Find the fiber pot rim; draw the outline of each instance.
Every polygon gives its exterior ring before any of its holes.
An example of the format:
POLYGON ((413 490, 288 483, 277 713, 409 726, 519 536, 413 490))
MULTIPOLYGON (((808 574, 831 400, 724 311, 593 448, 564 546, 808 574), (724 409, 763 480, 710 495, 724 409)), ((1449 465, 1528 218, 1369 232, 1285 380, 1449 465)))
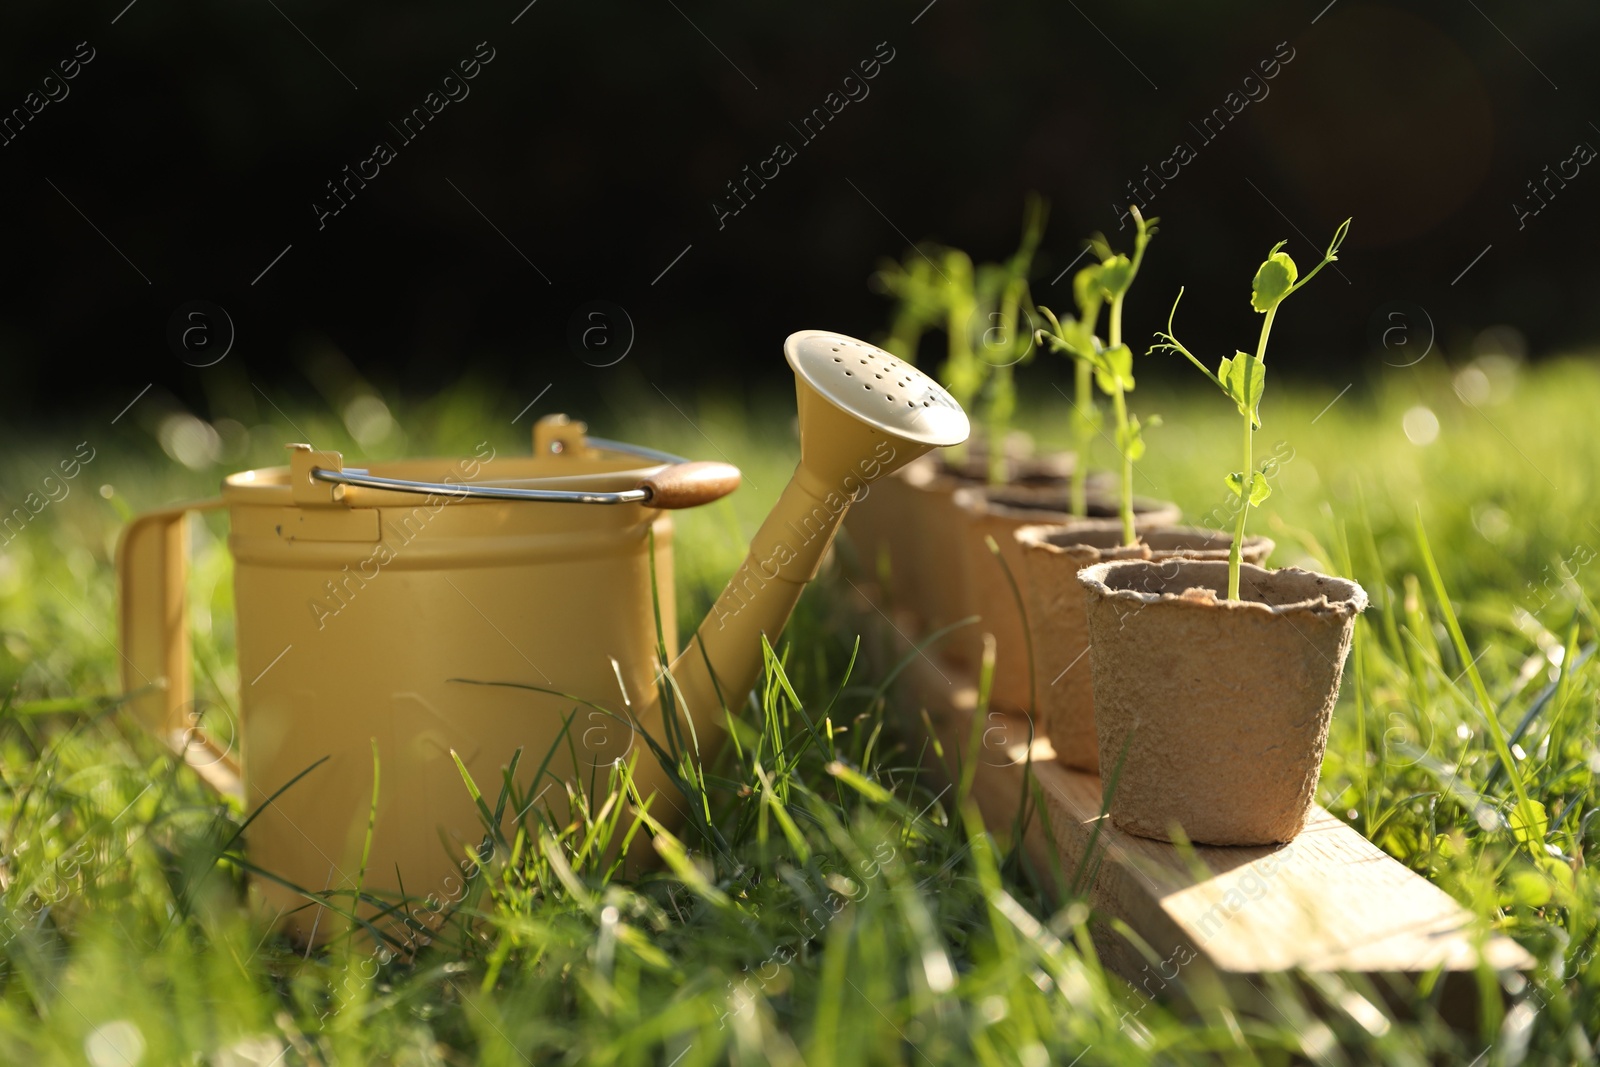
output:
MULTIPOLYGON (((1070 518, 1075 522, 1093 522, 1116 519, 1116 499, 1111 494, 1091 492, 1087 495, 1090 508, 1103 510, 1105 514, 1091 515, 1079 519, 1070 515, 1070 496, 1066 484, 1043 486, 974 484, 959 486, 952 496, 958 507, 977 514, 987 514, 1029 525, 1059 523, 1058 515, 1070 518)), ((1181 513, 1175 503, 1136 495, 1132 501, 1136 520, 1150 516, 1168 513, 1175 517, 1181 513)))
MULTIPOLYGON (((1140 530, 1135 545, 1121 544, 1122 525, 1118 519, 1089 518, 1063 523, 1037 523, 1018 528, 1012 535, 1024 552, 1037 552, 1052 556, 1088 559, 1090 563, 1126 559, 1168 559, 1176 557, 1203 560, 1227 560, 1234 534, 1204 527, 1174 524, 1155 526, 1140 530), (1219 543, 1214 547, 1187 547, 1181 544, 1159 547, 1151 543, 1152 538, 1173 541, 1184 539, 1219 543), (1091 536, 1099 540, 1109 537, 1113 543, 1097 544, 1080 538, 1091 536)), ((1242 550, 1264 561, 1276 547, 1276 542, 1266 536, 1253 534, 1246 537, 1242 550)))
MULTIPOLYGON (((944 487, 952 490, 987 485, 987 457, 981 441, 969 442, 967 459, 958 464, 951 460, 948 449, 936 449, 906 464, 896 475, 918 488, 944 487)), ((1006 458, 1007 486, 1037 492, 1046 492, 1068 486, 1076 466, 1076 453, 1070 450, 1051 450, 1021 455, 1008 453, 1006 458)))
MULTIPOLYGON (((1004 460, 1008 485, 1047 489, 1067 484, 1076 469, 1076 453, 1070 450, 1055 450, 1019 455, 1008 451, 1004 460)), ((946 449, 929 454, 932 459, 933 476, 951 478, 967 486, 980 486, 987 483, 987 450, 970 444, 966 459, 959 463, 953 462, 946 449)))
POLYGON ((1159 562, 1140 559, 1110 561, 1091 565, 1078 572, 1077 579, 1091 596, 1142 606, 1166 604, 1187 610, 1244 612, 1267 616, 1300 614, 1354 617, 1368 606, 1368 596, 1357 582, 1293 567, 1271 570, 1250 564, 1241 564, 1241 585, 1270 597, 1274 592, 1295 598, 1276 603, 1253 600, 1226 600, 1228 562, 1174 558, 1159 562), (1110 582, 1139 582, 1148 586, 1143 589, 1114 587, 1110 582), (1316 586, 1327 587, 1311 596, 1316 586))

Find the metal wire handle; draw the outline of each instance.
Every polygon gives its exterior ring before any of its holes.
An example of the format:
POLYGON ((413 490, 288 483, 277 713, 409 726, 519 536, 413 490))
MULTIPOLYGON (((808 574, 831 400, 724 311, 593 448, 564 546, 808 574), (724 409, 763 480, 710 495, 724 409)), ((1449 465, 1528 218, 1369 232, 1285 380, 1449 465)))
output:
MULTIPOLYGON (((346 468, 337 471, 313 467, 311 475, 318 481, 384 490, 465 498, 469 497, 544 502, 612 505, 626 503, 642 503, 651 500, 651 490, 643 487, 613 492, 526 489, 415 481, 374 476, 364 469, 346 468)), ((586 444, 605 451, 618 452, 666 465, 686 463, 684 457, 631 444, 598 438, 588 438, 586 444)))

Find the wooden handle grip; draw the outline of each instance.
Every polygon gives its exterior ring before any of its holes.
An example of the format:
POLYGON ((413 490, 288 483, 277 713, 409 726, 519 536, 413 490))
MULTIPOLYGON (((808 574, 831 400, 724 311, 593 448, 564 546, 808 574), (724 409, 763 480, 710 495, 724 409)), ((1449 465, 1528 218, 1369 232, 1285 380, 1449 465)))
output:
POLYGON ((665 509, 680 509, 702 505, 724 497, 736 489, 740 484, 741 474, 738 468, 726 463, 696 461, 669 466, 641 482, 640 487, 650 491, 649 507, 665 509))

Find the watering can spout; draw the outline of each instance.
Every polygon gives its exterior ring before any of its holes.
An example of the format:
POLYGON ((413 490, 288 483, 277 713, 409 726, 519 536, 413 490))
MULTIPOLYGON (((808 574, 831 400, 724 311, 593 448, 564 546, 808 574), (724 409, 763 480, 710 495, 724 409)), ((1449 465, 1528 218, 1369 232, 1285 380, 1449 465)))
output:
POLYGON ((785 343, 785 354, 796 375, 801 455, 793 476, 752 541, 746 558, 670 669, 685 710, 696 718, 719 722, 722 706, 737 711, 763 669, 760 635, 775 643, 806 584, 815 576, 851 502, 865 493, 872 482, 896 471, 932 449, 961 443, 969 434, 969 421, 957 402, 928 375, 874 345, 840 334, 812 330, 792 334, 785 343))

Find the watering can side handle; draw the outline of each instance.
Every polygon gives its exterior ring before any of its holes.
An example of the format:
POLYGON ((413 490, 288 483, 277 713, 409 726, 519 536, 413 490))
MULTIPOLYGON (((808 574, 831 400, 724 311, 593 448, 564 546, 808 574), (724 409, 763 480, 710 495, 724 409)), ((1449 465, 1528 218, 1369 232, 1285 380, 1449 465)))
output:
POLYGON ((174 505, 138 516, 122 532, 116 554, 118 609, 118 638, 124 691, 136 694, 129 705, 138 721, 149 731, 171 746, 193 724, 185 720, 192 697, 192 666, 186 595, 189 539, 186 518, 189 513, 220 509, 225 503, 219 498, 174 505))
POLYGON ((641 481, 640 487, 649 491, 648 503, 651 507, 663 509, 680 509, 694 507, 715 501, 731 493, 740 485, 741 471, 729 463, 697 461, 679 463, 662 469, 641 481))
POLYGON ((306 461, 307 484, 326 483, 339 487, 352 486, 410 493, 438 495, 459 499, 474 498, 522 501, 609 505, 640 503, 659 509, 684 509, 712 502, 739 488, 741 472, 729 463, 697 461, 683 461, 658 469, 631 489, 616 491, 557 489, 533 489, 509 486, 423 481, 376 476, 365 470, 316 466, 310 461, 306 461))

